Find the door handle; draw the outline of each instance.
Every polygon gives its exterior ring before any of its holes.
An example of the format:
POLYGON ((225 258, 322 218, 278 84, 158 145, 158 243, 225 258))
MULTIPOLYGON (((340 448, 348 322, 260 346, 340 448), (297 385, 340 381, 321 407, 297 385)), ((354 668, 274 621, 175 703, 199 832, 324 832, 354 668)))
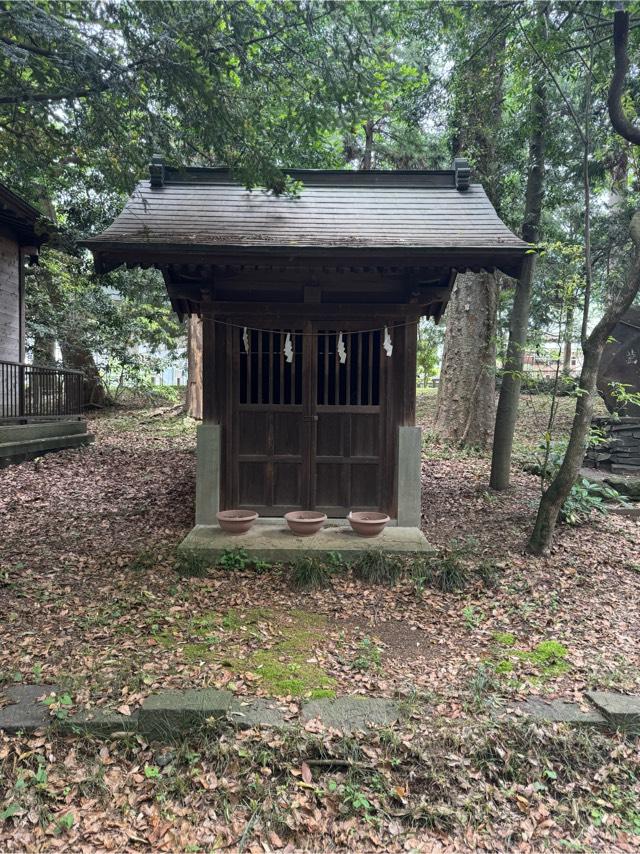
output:
POLYGON ((305 415, 307 416, 303 416, 303 421, 308 422, 317 422, 318 420, 318 416, 316 415, 305 415))

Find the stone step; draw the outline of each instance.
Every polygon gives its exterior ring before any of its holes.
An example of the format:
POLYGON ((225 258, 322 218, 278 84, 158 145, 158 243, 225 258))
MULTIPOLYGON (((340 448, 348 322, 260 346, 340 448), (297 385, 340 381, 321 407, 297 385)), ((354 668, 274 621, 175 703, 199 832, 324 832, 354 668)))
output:
POLYGON ((78 448, 94 442, 94 435, 86 433, 71 435, 51 436, 20 441, 7 442, 0 444, 0 465, 21 461, 51 451, 67 448, 78 448))
POLYGON ((51 422, 8 425, 0 426, 0 445, 12 442, 20 442, 42 438, 55 437, 70 435, 87 434, 87 423, 83 420, 60 420, 51 422))

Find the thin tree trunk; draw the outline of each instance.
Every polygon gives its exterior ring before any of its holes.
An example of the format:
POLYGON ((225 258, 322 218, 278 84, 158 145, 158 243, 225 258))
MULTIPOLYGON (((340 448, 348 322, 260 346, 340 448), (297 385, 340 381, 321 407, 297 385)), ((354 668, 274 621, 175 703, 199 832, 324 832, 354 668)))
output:
POLYGON ((185 406, 187 414, 196 419, 202 419, 202 320, 196 315, 190 315, 188 319, 187 336, 188 380, 185 406))
POLYGON ((571 373, 572 344, 574 329, 574 308, 571 304, 567 309, 566 325, 565 329, 563 345, 562 366, 562 373, 564 377, 569 377, 571 373))
POLYGON ((364 124, 365 142, 364 152, 361 165, 361 170, 371 170, 373 162, 374 125, 373 121, 369 120, 364 124))
POLYGON ((574 484, 585 454, 597 391, 596 381, 603 350, 616 324, 629 308, 640 289, 640 213, 635 213, 631 225, 631 234, 635 249, 635 258, 626 283, 614 297, 602 318, 583 344, 584 358, 580 379, 575 415, 565 456, 558 472, 541 499, 534 528, 527 546, 529 552, 539 555, 548 552, 560 511, 574 484))
MULTIPOLYGON (((537 255, 533 253, 525 257, 519 280, 516 286, 510 322, 509 339, 497 409, 493 442, 490 486, 496 490, 505 490, 509 487, 513 440, 517 417, 528 328, 531 294, 537 261, 537 255)), ((529 163, 522 234, 524 240, 535 245, 540 239, 540 224, 544 191, 545 153, 545 138, 548 120, 546 82, 543 75, 539 75, 534 85, 531 109, 532 125, 529 147, 529 163)), ((543 32, 546 30, 546 10, 539 10, 543 32)))

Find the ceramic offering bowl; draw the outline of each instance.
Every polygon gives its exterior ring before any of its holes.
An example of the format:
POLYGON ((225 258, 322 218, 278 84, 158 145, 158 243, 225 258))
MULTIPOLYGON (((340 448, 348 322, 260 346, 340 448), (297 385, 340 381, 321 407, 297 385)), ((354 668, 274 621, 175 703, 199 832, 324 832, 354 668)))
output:
POLYGON ((256 512, 248 510, 226 510, 217 512, 217 518, 220 526, 225 532, 233 534, 241 534, 246 533, 250 529, 257 519, 259 514, 256 512))
POLYGON ((327 515, 316 511, 297 511, 291 511, 285 514, 285 519, 291 531, 298 536, 309 536, 318 532, 327 520, 327 515))
POLYGON ((347 518, 352 528, 359 536, 366 537, 374 537, 380 534, 390 521, 390 517, 384 513, 369 511, 351 511, 347 518))

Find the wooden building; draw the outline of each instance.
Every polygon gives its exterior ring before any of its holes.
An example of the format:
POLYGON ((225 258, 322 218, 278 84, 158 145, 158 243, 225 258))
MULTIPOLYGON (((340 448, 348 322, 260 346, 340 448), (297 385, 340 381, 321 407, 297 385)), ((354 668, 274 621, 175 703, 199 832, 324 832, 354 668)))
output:
POLYGON ((84 445, 93 438, 87 434, 86 422, 80 418, 81 406, 82 376, 80 372, 64 370, 60 366, 34 365, 25 361, 25 265, 36 261, 40 247, 46 240, 53 226, 39 211, 7 187, 0 183, 0 466, 60 448, 84 445))
POLYGON ((290 171, 303 185, 297 197, 277 196, 260 190, 246 191, 225 169, 169 168, 155 159, 149 180, 141 182, 112 226, 87 242, 101 271, 124 265, 155 266, 162 271, 173 307, 182 316, 197 312, 203 319, 203 425, 200 429, 196 521, 201 525, 214 525, 216 509, 250 508, 267 517, 279 517, 291 508, 316 509, 341 519, 352 509, 384 510, 402 527, 419 527, 420 439, 415 423, 416 325, 422 316, 441 318, 457 271, 497 268, 516 277, 528 246, 503 225, 480 185, 470 183, 468 163, 459 159, 450 171, 290 171))

